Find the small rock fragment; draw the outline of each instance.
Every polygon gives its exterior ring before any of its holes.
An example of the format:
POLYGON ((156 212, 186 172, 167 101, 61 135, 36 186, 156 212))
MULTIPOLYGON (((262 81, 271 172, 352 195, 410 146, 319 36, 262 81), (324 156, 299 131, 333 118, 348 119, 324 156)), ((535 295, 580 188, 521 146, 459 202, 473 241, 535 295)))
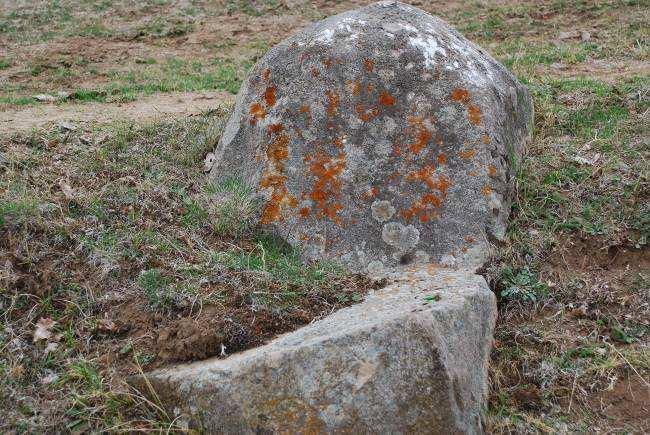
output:
POLYGON ((56 97, 53 96, 48 94, 36 94, 38 95, 34 95, 33 98, 41 102, 54 102, 56 101, 56 97))
POLYGON ((59 123, 59 130, 63 133, 70 131, 73 131, 77 130, 77 126, 69 122, 65 122, 65 121, 59 123))

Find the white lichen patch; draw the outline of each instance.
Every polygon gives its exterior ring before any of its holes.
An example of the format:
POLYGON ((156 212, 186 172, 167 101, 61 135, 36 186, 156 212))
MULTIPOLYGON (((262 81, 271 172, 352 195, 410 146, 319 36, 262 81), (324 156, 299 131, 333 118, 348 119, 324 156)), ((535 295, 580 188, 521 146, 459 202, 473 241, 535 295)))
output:
POLYGON ((420 233, 418 229, 411 225, 405 226, 397 222, 389 222, 384 225, 382 231, 382 240, 386 243, 395 248, 400 252, 407 252, 412 249, 418 244, 420 233))
POLYGON ((396 210, 394 206, 388 201, 384 200, 375 200, 371 206, 371 210, 373 218, 379 222, 385 222, 391 219, 394 214, 396 210))
POLYGON ((375 143, 374 150, 373 150, 375 154, 381 157, 385 157, 389 155, 391 151, 392 147, 391 143, 389 141, 385 140, 380 140, 375 143))
POLYGON ((367 267, 367 271, 369 275, 374 276, 381 274, 384 270, 384 266, 382 262, 378 260, 377 260, 370 262, 367 267))
POLYGON ((415 252, 415 263, 418 264, 426 264, 430 262, 430 255, 424 251, 420 250, 419 250, 415 252))
POLYGON ((414 47, 420 50, 424 57, 425 61, 425 66, 430 69, 436 65, 436 54, 440 54, 442 57, 446 56, 446 51, 438 45, 437 39, 432 35, 424 33, 420 33, 416 36, 409 37, 409 43, 414 47))

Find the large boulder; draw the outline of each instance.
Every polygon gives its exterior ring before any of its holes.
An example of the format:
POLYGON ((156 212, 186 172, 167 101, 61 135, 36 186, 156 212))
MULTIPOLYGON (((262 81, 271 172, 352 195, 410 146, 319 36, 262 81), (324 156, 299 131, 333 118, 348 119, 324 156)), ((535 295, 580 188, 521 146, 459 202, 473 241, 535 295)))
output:
POLYGON ((512 197, 514 166, 530 133, 532 109, 529 93, 509 71, 443 21, 416 8, 394 1, 385 1, 338 15, 314 24, 276 46, 256 64, 240 90, 233 113, 214 153, 216 159, 210 174, 218 180, 236 178, 252 187, 263 199, 260 222, 298 248, 306 259, 335 259, 345 262, 351 269, 377 271, 386 266, 416 262, 431 262, 475 268, 486 262, 492 242, 504 237, 512 197))
POLYGON ((158 371, 131 379, 132 383, 155 401, 162 404, 176 423, 199 429, 206 433, 468 433, 482 433, 481 415, 487 389, 487 366, 496 314, 496 300, 482 277, 467 272, 423 266, 393 274, 388 286, 371 294, 360 304, 340 310, 328 317, 279 338, 266 345, 221 359, 217 358, 158 371))

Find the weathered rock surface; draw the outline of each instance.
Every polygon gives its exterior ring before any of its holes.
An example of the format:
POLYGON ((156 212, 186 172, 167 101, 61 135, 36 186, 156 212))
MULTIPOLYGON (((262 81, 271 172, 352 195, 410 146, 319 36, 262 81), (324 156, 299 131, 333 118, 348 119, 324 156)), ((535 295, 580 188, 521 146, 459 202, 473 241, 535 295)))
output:
MULTIPOLYGON (((173 417, 210 433, 477 433, 481 432, 480 412, 486 395, 487 365, 496 313, 495 299, 482 277, 467 272, 423 266, 394 274, 388 286, 371 294, 360 304, 341 310, 322 320, 283 336, 264 346, 222 359, 213 359, 147 374, 149 382, 173 417)), ((132 381, 145 393, 151 391, 141 377, 132 381)))
POLYGON ((265 198, 260 221, 300 250, 306 259, 340 259, 354 270, 378 270, 385 266, 429 261, 476 268, 486 260, 492 241, 504 237, 513 189, 513 162, 522 156, 522 146, 530 134, 532 107, 528 92, 503 66, 440 19, 399 2, 385 1, 323 20, 274 47, 256 64, 238 95, 235 108, 215 152, 216 161, 210 173, 219 180, 237 176, 265 198))

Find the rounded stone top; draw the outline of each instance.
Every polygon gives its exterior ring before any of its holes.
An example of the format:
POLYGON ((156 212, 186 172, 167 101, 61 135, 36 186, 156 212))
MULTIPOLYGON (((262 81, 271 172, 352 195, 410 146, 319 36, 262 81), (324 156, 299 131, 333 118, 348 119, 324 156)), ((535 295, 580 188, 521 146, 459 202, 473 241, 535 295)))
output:
POLYGON ((476 268, 486 261, 492 242, 504 236, 513 188, 513 168, 531 131, 532 105, 526 89, 503 66, 440 19, 397 1, 383 1, 319 21, 272 48, 255 66, 238 94, 236 105, 215 152, 215 163, 210 173, 218 180, 239 178, 264 199, 259 222, 298 248, 305 259, 330 259, 343 262, 351 269, 377 271, 387 266, 417 262, 432 262, 476 268))

